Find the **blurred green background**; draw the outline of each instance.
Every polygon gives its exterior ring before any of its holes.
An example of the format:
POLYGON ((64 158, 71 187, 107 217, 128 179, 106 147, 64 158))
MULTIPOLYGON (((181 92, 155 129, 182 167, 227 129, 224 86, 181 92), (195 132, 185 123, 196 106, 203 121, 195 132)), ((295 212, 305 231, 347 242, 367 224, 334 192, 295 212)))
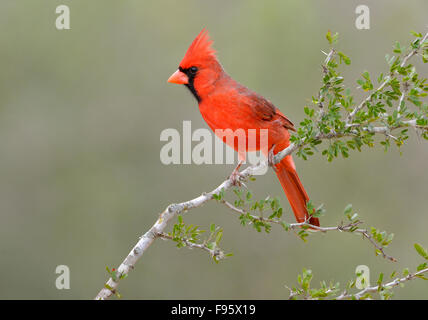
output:
MULTIPOLYGON (((168 128, 182 129, 182 120, 192 120, 192 128, 208 128, 201 117, 195 100, 184 87, 169 84, 165 81, 177 67, 189 44, 204 26, 209 30, 223 67, 237 80, 268 98, 296 124, 304 116, 303 107, 320 86, 320 65, 328 48, 324 33, 329 29, 340 33, 339 48, 351 57, 352 64, 344 73, 350 86, 355 89, 357 76, 366 69, 376 75, 386 70, 384 55, 391 52, 395 40, 405 44, 411 40, 410 30, 427 32, 427 0, 329 1, 185 1, 123 0, 61 1, 1 0, 0 5, 0 277, 0 299, 86 299, 94 297, 107 279, 106 266, 117 267, 138 239, 154 222, 167 204, 190 199, 218 185, 233 169, 233 165, 162 165, 159 158, 161 130, 168 128), (61 4, 69 4, 71 12, 71 30, 58 31, 55 27, 55 7, 61 4), (365 3, 371 10, 371 30, 355 29, 355 7, 365 3), (57 290, 55 268, 62 263, 71 268, 71 290, 57 290)), ((412 247, 415 241, 428 247, 427 172, 428 146, 413 133, 401 156, 395 149, 386 155, 380 147, 329 163, 319 154, 307 161, 296 159, 299 174, 312 200, 317 204, 324 203, 328 211, 322 225, 336 225, 342 218, 343 208, 351 202, 367 223, 396 234, 388 253, 400 259, 395 264, 375 256, 372 246, 355 235, 334 233, 313 235, 306 244, 293 235, 274 227, 271 234, 259 233, 249 227, 241 227, 238 218, 214 202, 187 214, 184 221, 204 226, 215 223, 224 227, 223 248, 235 255, 217 265, 204 252, 176 248, 172 242, 156 241, 144 255, 128 278, 121 283, 119 290, 125 299, 201 298, 282 299, 289 297, 284 284, 295 285, 297 273, 304 267, 314 270, 314 286, 321 280, 335 280, 343 284, 353 277, 357 265, 364 264, 370 267, 372 285, 380 271, 388 273, 407 267, 414 269, 420 260, 412 247)), ((260 199, 268 194, 281 197, 289 222, 294 220, 275 174, 270 172, 249 185, 260 199)), ((428 285, 422 281, 415 281, 396 291, 396 298, 428 299, 428 285)), ((421 73, 427 75, 427 66, 421 66, 421 73)))

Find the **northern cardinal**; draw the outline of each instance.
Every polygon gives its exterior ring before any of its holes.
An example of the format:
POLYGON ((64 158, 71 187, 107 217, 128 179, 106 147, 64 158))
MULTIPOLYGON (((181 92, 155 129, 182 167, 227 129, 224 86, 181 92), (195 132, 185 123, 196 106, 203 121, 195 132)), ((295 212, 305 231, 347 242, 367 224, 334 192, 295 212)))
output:
MULTIPOLYGON (((295 131, 293 123, 284 116, 271 102, 232 79, 223 69, 217 58, 207 31, 203 29, 190 45, 176 72, 171 75, 167 82, 186 85, 198 102, 200 111, 204 119, 213 131, 217 129, 229 129, 233 130, 244 129, 247 133, 249 129, 257 129, 258 136, 261 129, 268 129, 268 148, 274 155, 289 146, 290 130, 295 131)), ((309 217, 307 209, 308 196, 297 174, 294 162, 291 156, 287 156, 279 163, 274 165, 274 169, 295 215, 297 222, 305 222, 309 217)), ((319 226, 319 219, 311 216, 309 220, 310 224, 319 226)), ((233 142, 232 147, 238 152, 237 144, 233 142)), ((260 150, 259 142, 254 150, 260 150)))

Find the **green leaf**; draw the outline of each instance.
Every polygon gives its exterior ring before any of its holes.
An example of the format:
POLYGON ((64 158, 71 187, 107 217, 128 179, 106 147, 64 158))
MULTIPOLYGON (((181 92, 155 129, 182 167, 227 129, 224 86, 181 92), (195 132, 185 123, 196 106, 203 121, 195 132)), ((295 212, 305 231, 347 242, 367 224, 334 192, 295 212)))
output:
POLYGON ((217 245, 218 245, 223 235, 223 231, 221 230, 219 231, 218 232, 216 237, 216 241, 215 241, 217 245))
POLYGON ((396 53, 400 54, 402 53, 402 49, 400 43, 398 42, 396 42, 394 48, 393 52, 396 53))
POLYGON ((281 224, 285 231, 289 231, 290 229, 290 225, 287 223, 283 221, 281 221, 281 224))
POLYGON ((423 248, 420 244, 416 243, 415 242, 414 246, 419 255, 428 260, 428 254, 425 248, 423 248))
POLYGON ((330 30, 329 30, 326 35, 326 38, 331 45, 332 43, 332 35, 330 30))
POLYGON ((423 263, 419 265, 418 264, 417 271, 418 271, 422 270, 426 268, 427 268, 427 263, 425 263, 427 262, 423 263))
POLYGON ((351 59, 342 52, 338 52, 338 54, 341 59, 341 62, 343 59, 343 61, 346 65, 350 65, 351 63, 351 59))
POLYGON ((404 268, 402 273, 404 277, 405 275, 405 278, 408 274, 409 276, 409 272, 410 273, 408 268, 405 268, 405 270, 404 268))
POLYGON ((410 32, 414 37, 421 38, 422 36, 422 34, 414 31, 412 29, 410 32))
POLYGON ((380 273, 377 283, 379 287, 380 290, 381 286, 383 279, 384 274, 382 273, 380 273))
POLYGON ((352 204, 349 204, 345 207, 344 214, 347 215, 351 214, 352 210, 352 204))

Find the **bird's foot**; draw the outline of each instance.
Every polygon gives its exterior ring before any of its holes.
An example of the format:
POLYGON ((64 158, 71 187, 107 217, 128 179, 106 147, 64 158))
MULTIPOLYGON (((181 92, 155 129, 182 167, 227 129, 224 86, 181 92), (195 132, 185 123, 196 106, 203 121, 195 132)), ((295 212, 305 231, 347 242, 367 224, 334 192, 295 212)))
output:
POLYGON ((271 167, 275 168, 274 165, 275 165, 274 158, 275 157, 274 153, 275 143, 269 151, 268 154, 268 166, 271 167))
POLYGON ((243 162, 241 161, 240 161, 229 177, 233 186, 237 186, 240 187, 241 185, 241 180, 243 177, 241 173, 239 171, 240 167, 241 167, 243 162))

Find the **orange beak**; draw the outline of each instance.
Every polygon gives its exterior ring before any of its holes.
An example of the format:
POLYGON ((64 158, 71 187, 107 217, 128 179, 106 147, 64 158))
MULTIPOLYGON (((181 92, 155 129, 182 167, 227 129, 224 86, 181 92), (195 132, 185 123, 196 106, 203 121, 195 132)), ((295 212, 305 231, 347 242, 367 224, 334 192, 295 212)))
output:
POLYGON ((179 70, 178 70, 170 76, 168 80, 168 82, 178 84, 188 84, 188 79, 187 75, 179 70))

